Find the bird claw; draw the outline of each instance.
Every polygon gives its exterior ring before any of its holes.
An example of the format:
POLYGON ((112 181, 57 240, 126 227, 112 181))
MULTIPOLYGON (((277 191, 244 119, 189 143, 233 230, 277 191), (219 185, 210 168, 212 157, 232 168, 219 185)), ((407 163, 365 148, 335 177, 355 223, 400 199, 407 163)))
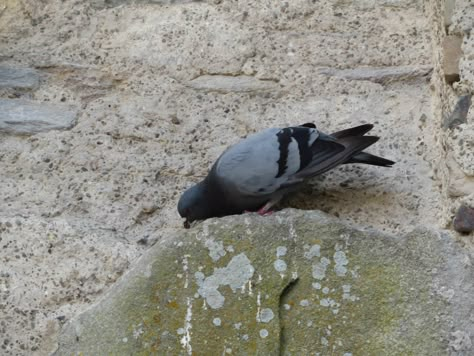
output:
POLYGON ((271 210, 269 210, 265 207, 263 207, 257 211, 258 214, 262 216, 269 216, 273 214, 273 211, 271 210))
POLYGON ((262 206, 262 208, 255 212, 255 211, 244 210, 243 212, 244 214, 255 213, 259 214, 261 216, 269 216, 273 214, 273 212, 274 211, 265 209, 262 206))

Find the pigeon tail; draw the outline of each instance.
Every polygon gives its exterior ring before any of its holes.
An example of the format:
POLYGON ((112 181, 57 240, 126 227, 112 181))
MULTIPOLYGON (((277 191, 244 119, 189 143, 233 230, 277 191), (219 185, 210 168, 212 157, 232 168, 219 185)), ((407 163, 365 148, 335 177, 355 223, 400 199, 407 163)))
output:
POLYGON ((366 164, 384 167, 392 167, 392 165, 396 163, 395 162, 369 153, 363 152, 360 153, 352 157, 347 161, 346 160, 345 164, 350 163, 357 163, 366 164))

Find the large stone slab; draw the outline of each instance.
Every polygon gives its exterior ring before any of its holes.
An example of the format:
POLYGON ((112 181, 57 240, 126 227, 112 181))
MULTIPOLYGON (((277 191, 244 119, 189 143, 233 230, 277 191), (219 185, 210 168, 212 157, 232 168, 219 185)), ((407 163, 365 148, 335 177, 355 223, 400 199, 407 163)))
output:
POLYGON ((422 77, 429 75, 432 70, 432 66, 394 66, 390 67, 363 67, 347 69, 327 68, 318 69, 320 74, 344 78, 350 80, 365 80, 377 83, 381 83, 404 80, 422 77))
POLYGON ((269 80, 260 80, 254 77, 242 75, 238 76, 218 75, 203 75, 192 80, 187 84, 192 88, 209 91, 214 91, 226 93, 231 92, 243 92, 266 91, 279 89, 276 82, 269 80))
POLYGON ((472 322, 474 269, 469 255, 446 235, 420 230, 400 238, 373 232, 361 232, 319 212, 287 210, 268 217, 249 215, 210 220, 160 241, 136 265, 99 303, 66 324, 60 336, 56 355, 82 354, 87 355, 185 354, 206 355, 222 354, 299 355, 307 354, 364 355, 445 355, 454 352, 467 355, 471 349, 470 336, 474 331, 472 322))
POLYGON ((51 130, 55 130, 68 129, 74 126, 76 119, 76 112, 70 106, 58 104, 53 105, 24 100, 4 99, 0 99, 0 132, 25 135, 34 134, 51 130))
POLYGON ((169 5, 189 3, 190 2, 197 1, 199 0, 92 0, 91 4, 96 8, 101 9, 105 8, 109 8, 123 5, 144 4, 150 4, 169 5))
POLYGON ((5 66, 0 66, 0 88, 7 88, 30 89, 38 88, 40 76, 36 70, 29 68, 17 68, 5 66))

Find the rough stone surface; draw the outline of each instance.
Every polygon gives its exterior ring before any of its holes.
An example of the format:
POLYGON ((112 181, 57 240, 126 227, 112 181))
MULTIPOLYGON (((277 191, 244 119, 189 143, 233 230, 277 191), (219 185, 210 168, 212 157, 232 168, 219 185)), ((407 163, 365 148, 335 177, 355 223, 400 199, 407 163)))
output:
POLYGON ((0 66, 0 88, 11 88, 30 89, 34 89, 38 87, 40 78, 38 73, 36 70, 29 68, 17 68, 4 66, 0 66))
MULTIPOLYGON (((435 127, 432 131, 436 143, 431 165, 435 170, 435 177, 441 184, 443 213, 441 215, 445 226, 449 226, 459 206, 464 203, 474 201, 474 180, 472 176, 473 159, 472 154, 472 133, 474 122, 474 111, 468 111, 467 105, 458 105, 468 103, 467 97, 471 97, 474 90, 474 37, 470 35, 473 25, 474 11, 473 2, 468 0, 460 0, 452 1, 430 1, 428 14, 433 27, 433 57, 434 69, 432 79, 432 87, 434 91, 433 112, 436 117, 443 118, 443 127, 456 126, 453 130, 437 131, 435 127), (444 69, 444 59, 443 44, 450 39, 457 38, 457 54, 453 58, 455 62, 459 56, 459 82, 450 83, 446 81, 444 69), (445 28, 446 14, 450 16, 449 27, 445 28), (456 105, 455 113, 451 112, 456 105), (459 48, 459 38, 461 43, 459 48)), ((468 245, 472 247, 472 238, 460 236, 468 245)))
POLYGON ((336 354, 371 355, 392 354, 439 355, 459 351, 469 353, 472 349, 469 343, 474 327, 469 316, 474 304, 474 270, 470 256, 447 235, 419 229, 401 238, 370 232, 363 232, 349 227, 323 213, 288 210, 269 217, 260 217, 255 214, 206 221, 190 230, 172 235, 156 244, 110 292, 103 300, 64 326, 55 355, 88 354, 214 354, 223 350, 228 354, 336 354), (287 267, 279 270, 275 268, 275 261, 284 261, 287 267), (216 247, 221 253, 219 259, 213 258, 216 247))
POLYGON ((453 111, 450 115, 446 117, 443 124, 443 128, 448 129, 452 129, 462 124, 467 123, 467 117, 471 103, 471 95, 465 95, 460 97, 453 111))
MULTIPOLYGON (((468 36, 470 1, 456 1, 449 32, 463 38, 459 83, 447 86, 441 73, 441 44, 445 34, 441 1, 402 0, 240 1, 52 0, 2 0, 0 7, 0 63, 7 68, 34 68, 41 77, 40 85, 31 89, 0 89, 0 97, 59 107, 63 104, 77 108, 77 125, 66 131, 53 130, 30 136, 0 135, 0 217, 16 228, 15 220, 24 221, 20 230, 3 231, 0 237, 10 243, 0 242, 0 293, 10 296, 0 302, 0 355, 48 354, 56 342, 55 337, 62 324, 93 303, 138 256, 163 237, 175 235, 182 225, 175 208, 178 196, 187 187, 203 177, 214 160, 230 144, 251 133, 267 127, 315 121, 319 128, 328 132, 367 122, 375 123, 374 134, 383 137, 370 151, 398 162, 392 169, 348 165, 310 182, 302 191, 281 205, 311 210, 319 209, 369 230, 375 228, 400 235, 416 226, 448 227, 460 202, 474 202, 473 189, 452 147, 458 140, 439 133, 442 120, 451 111, 459 97, 472 91, 472 36, 468 36), (370 69, 435 68, 431 74, 383 81, 355 80, 320 73, 321 68, 355 72, 370 69), (63 248, 39 248, 49 228, 66 241, 63 248), (189 83, 204 78, 227 81, 225 86, 193 87, 189 83), (35 286, 41 286, 43 295, 67 295, 67 299, 42 297, 35 286), (39 252, 27 260, 29 243, 39 252), (35 222, 36 228, 26 228, 28 222, 35 222), (76 242, 80 247, 68 250, 76 242)), ((281 272, 290 268, 282 249, 273 266, 281 272)), ((454 346, 462 349, 470 336, 462 330, 453 337, 454 346)), ((220 247, 211 245, 214 258, 225 258, 220 247)), ((226 323, 222 316, 215 316, 209 326, 226 323)), ((258 333, 268 340, 272 330, 264 327, 258 333)), ((271 314, 262 307, 261 320, 267 320, 271 314)), ((207 273, 201 282, 206 286, 213 281, 207 273)), ((474 122, 470 111, 465 126, 474 122)), ((223 287, 232 290, 233 280, 223 287)), ((470 237, 461 236, 468 245, 470 237)))
POLYGON ((444 3, 444 26, 448 27, 448 26, 452 24, 452 17, 454 12, 456 1, 457 0, 445 0, 444 3))
POLYGON ((456 81, 459 81, 460 76, 459 63, 462 53, 461 44, 462 46, 462 37, 452 35, 444 37, 443 48, 443 54, 444 58, 443 63, 443 67, 445 79, 450 84, 456 81))
POLYGON ((474 231, 474 208, 465 205, 461 205, 453 221, 453 225, 456 231, 463 233, 469 233, 474 231))
POLYGON ((454 4, 454 11, 451 25, 448 32, 455 33, 469 33, 474 26, 474 4, 469 0, 456 0, 454 4))
POLYGON ((453 156, 455 160, 458 164, 466 176, 470 177, 474 177, 474 125, 469 125, 465 124, 460 126, 458 132, 454 132, 449 142, 453 150, 453 156))
POLYGON ((71 128, 75 124, 77 113, 68 106, 64 105, 51 105, 29 101, 14 99, 0 99, 0 132, 24 135, 29 135, 52 130, 62 130, 71 128))
MULTIPOLYGON (((47 350, 53 350, 57 342, 55 338, 61 324, 74 310, 77 305, 87 305, 119 277, 139 254, 136 244, 130 244, 124 239, 118 240, 115 233, 89 221, 69 219, 59 217, 51 218, 35 216, 22 216, 3 213, 0 219, 0 245, 3 251, 9 251, 0 256, 0 333, 2 340, 0 354, 30 354, 36 352, 48 354, 47 350), (77 256, 83 256, 84 260, 79 260, 77 256), (43 318, 46 313, 49 318, 43 318)), ((10 181, 2 182, 10 187, 10 181)), ((42 199, 40 194, 36 199, 42 199)))
POLYGON ((460 59, 459 65, 462 87, 462 91, 467 91, 474 92, 474 38, 470 35, 474 26, 474 3, 469 0, 457 0, 455 3, 454 11, 452 19, 452 23, 449 28, 449 34, 463 37, 462 46, 462 50, 463 54, 460 59))
POLYGON ((114 7, 122 5, 145 4, 173 5, 174 4, 183 4, 195 1, 196 2, 200 0, 91 0, 91 5, 98 9, 101 9, 114 7))

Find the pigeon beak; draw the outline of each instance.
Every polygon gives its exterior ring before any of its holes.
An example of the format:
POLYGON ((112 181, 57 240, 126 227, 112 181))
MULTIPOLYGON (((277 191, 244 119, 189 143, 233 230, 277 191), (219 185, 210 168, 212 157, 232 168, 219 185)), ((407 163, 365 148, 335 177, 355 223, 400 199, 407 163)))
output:
POLYGON ((186 219, 183 224, 183 225, 185 229, 189 229, 191 226, 190 227, 190 222, 186 219))

